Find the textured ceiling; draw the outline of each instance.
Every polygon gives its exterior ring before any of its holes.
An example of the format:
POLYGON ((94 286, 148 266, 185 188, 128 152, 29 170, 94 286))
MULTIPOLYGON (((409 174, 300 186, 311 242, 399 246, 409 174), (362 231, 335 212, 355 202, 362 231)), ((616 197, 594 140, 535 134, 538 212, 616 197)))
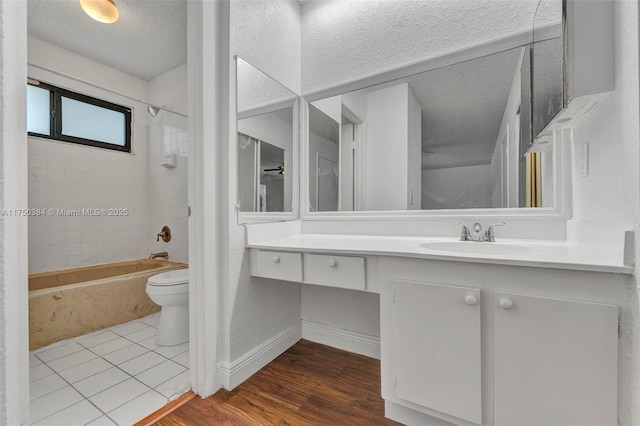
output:
POLYGON ((114 0, 120 12, 120 19, 115 23, 110 25, 97 22, 87 16, 81 8, 79 0, 28 0, 28 30, 29 34, 60 47, 145 80, 149 80, 186 62, 187 58, 187 0, 114 0))
POLYGON ((409 79, 409 84, 422 110, 422 128, 423 168, 436 168, 478 164, 489 164, 493 154, 510 89, 516 71, 521 50, 518 48, 449 66, 418 75, 409 79))

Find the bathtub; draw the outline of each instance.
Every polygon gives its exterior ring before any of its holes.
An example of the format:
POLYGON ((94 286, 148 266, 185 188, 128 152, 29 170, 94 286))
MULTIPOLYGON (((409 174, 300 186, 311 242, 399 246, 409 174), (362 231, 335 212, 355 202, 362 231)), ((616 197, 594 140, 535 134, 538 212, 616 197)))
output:
POLYGON ((186 268, 187 264, 157 259, 143 259, 116 263, 34 274, 29 275, 29 349, 33 350, 56 342, 143 317, 158 311, 161 308, 149 299, 145 291, 146 282, 149 277, 160 272, 175 269, 186 268))

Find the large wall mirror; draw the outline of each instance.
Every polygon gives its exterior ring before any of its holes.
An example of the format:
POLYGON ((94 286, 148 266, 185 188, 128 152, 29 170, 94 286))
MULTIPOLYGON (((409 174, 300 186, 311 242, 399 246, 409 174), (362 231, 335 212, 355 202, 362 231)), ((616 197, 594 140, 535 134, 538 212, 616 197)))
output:
POLYGON ((236 57, 237 85, 237 138, 238 208, 240 213, 268 213, 273 216, 283 213, 294 213, 294 196, 297 179, 297 142, 298 138, 297 113, 298 95, 240 57, 236 57))
POLYGON ((521 38, 509 48, 494 49, 495 53, 480 55, 411 75, 399 70, 403 77, 321 99, 311 99, 308 103, 307 167, 308 173, 308 212, 345 211, 386 211, 553 207, 554 193, 555 147, 551 144, 538 144, 533 152, 528 152, 532 142, 553 116, 562 108, 563 86, 562 0, 549 0, 540 3, 531 19, 532 27, 529 38, 521 38))

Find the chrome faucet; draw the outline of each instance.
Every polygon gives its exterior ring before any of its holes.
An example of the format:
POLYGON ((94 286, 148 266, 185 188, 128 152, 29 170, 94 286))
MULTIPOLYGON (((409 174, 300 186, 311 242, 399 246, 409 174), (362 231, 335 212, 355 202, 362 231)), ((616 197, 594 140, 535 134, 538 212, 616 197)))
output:
POLYGON ((495 242, 495 238, 494 234, 493 229, 496 226, 504 226, 507 224, 504 222, 497 222, 488 226, 484 233, 483 237, 483 241, 490 242, 495 242))
POLYGON ((168 252, 165 251, 166 252, 151 253, 148 259, 163 258, 167 261, 169 256, 168 252))
POLYGON ((460 241, 473 241, 472 237, 471 237, 469 229, 465 225, 460 222, 452 222, 451 225, 455 226, 460 224, 461 228, 460 241))
POLYGON ((451 225, 460 225, 461 227, 460 241, 490 242, 495 242, 495 236, 493 230, 494 226, 504 226, 506 222, 497 222, 492 224, 488 226, 484 233, 482 231, 482 226, 479 222, 474 223, 473 228, 475 239, 471 234, 469 228, 465 225, 459 222, 452 222, 451 225))

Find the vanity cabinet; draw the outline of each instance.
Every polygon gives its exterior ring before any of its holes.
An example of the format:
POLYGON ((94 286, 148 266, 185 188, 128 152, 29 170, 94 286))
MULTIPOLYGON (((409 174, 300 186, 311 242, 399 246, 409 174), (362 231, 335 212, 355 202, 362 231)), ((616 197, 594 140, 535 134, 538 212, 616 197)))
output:
POLYGON ((559 275, 552 271, 533 271, 528 268, 468 265, 447 262, 413 261, 389 261, 382 269, 390 271, 381 287, 381 334, 382 394, 391 418, 406 424, 434 424, 514 426, 613 425, 617 424, 618 398, 618 319, 620 315, 614 288, 607 288, 592 275, 582 288, 577 283, 588 276, 582 273, 559 275), (520 277, 517 281, 504 279, 518 273, 520 277))
POLYGON ((418 282, 396 281, 393 286, 392 319, 395 394, 400 399, 480 424, 482 420, 480 294, 480 290, 476 288, 457 287, 418 282))
POLYGON ((495 425, 580 425, 587 426, 616 425, 617 414, 618 306, 496 292, 493 297, 494 319, 494 349, 495 425))
POLYGON ((303 282, 307 284, 314 284, 356 290, 365 290, 365 259, 362 257, 352 257, 331 255, 309 254, 304 254, 304 278, 303 282))
POLYGON ((251 275, 275 279, 290 281, 302 281, 302 254, 298 253, 258 250, 251 250, 250 255, 251 275))
POLYGON ((366 291, 366 281, 365 258, 360 256, 346 256, 327 254, 299 253, 265 250, 252 250, 250 252, 250 271, 252 276, 262 277, 290 281, 355 290, 366 291))

